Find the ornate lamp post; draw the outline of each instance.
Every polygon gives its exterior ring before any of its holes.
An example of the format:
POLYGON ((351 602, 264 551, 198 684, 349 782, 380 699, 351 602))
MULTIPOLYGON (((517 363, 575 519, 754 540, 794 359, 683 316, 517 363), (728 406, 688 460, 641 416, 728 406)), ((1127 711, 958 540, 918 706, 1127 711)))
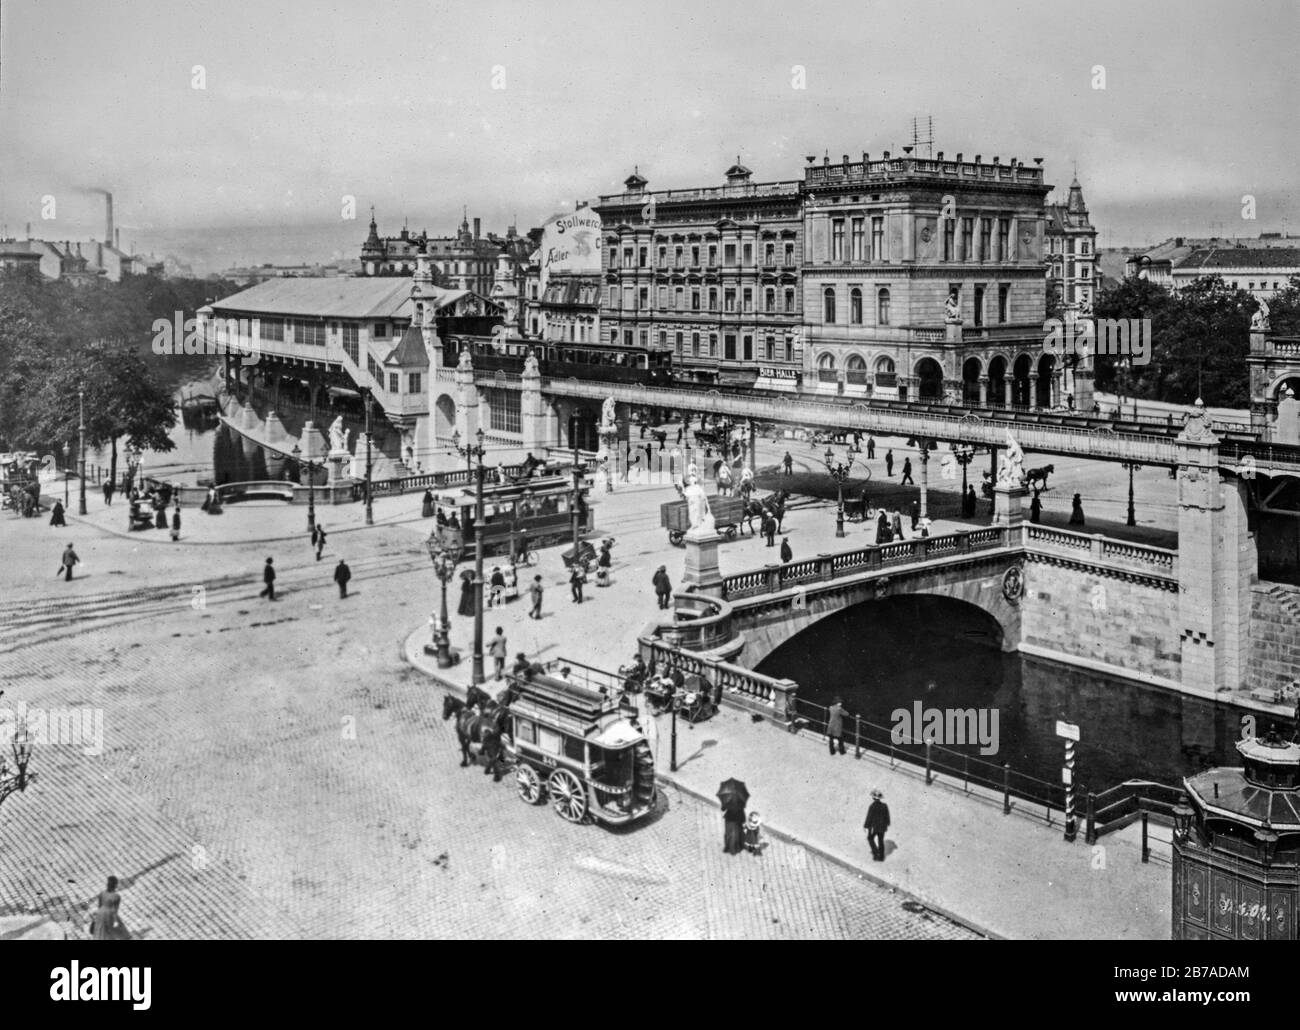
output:
POLYGON ((67 508, 69 504, 69 471, 68 462, 70 450, 70 444, 65 442, 62 449, 64 461, 65 499, 64 507, 67 508))
POLYGON ((570 416, 570 437, 573 448, 573 492, 570 506, 574 560, 577 561, 580 542, 580 523, 578 509, 578 504, 581 494, 581 472, 579 466, 579 450, 576 431, 578 423, 576 414, 570 416))
POLYGON ((843 484, 849 479, 854 463, 855 455, 851 448, 848 452, 848 463, 835 462, 835 455, 832 449, 828 447, 823 458, 828 473, 837 484, 837 518, 836 537, 841 538, 845 537, 844 518, 843 484))
POLYGON ((441 585, 441 604, 440 619, 434 634, 434 643, 439 668, 447 668, 456 663, 450 652, 449 641, 449 619, 447 603, 447 586, 455 574, 456 566, 459 560, 459 551, 446 548, 438 538, 438 531, 436 527, 428 539, 427 544, 436 575, 441 585))
POLYGON ((483 544, 484 502, 483 493, 486 468, 482 461, 486 451, 484 444, 485 435, 481 426, 476 433, 476 445, 461 446, 459 430, 453 432, 453 446, 457 453, 473 462, 476 475, 475 555, 474 592, 474 640, 472 664, 472 684, 484 683, 483 628, 483 544))
POLYGON ((365 525, 373 525, 372 488, 372 461, 371 438, 371 412, 373 397, 373 393, 367 389, 365 403, 366 458, 365 481, 365 525))
POLYGON ((975 449, 967 445, 959 445, 952 448, 952 452, 956 461, 962 469, 962 481, 961 492, 964 499, 968 489, 967 468, 971 463, 975 455, 975 449))
POLYGON ((1138 462, 1120 462, 1122 468, 1126 469, 1128 473, 1128 499, 1126 525, 1131 527, 1136 525, 1134 499, 1134 472, 1143 467, 1138 462))
POLYGON ((302 458, 302 452, 299 446, 295 445, 292 449, 291 453, 297 464, 307 466, 309 493, 309 502, 307 518, 308 533, 315 531, 316 524, 314 502, 314 474, 316 466, 311 460, 302 458))
POLYGON ((85 432, 84 407, 84 389, 79 389, 78 393, 79 399, 79 414, 80 418, 79 431, 79 478, 80 482, 79 489, 79 515, 87 515, 87 509, 85 487, 85 432))
POLYGON ((25 724, 20 723, 15 729, 11 744, 14 763, 14 768, 10 768, 4 755, 0 754, 0 805, 4 802, 10 794, 23 791, 36 779, 36 775, 27 773, 33 750, 30 735, 25 724))

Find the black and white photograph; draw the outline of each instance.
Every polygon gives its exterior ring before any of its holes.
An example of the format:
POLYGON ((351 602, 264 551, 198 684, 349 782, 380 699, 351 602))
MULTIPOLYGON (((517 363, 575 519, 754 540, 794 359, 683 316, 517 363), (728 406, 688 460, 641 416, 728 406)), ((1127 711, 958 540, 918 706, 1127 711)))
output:
MULTIPOLYGON (((1095 1001, 1231 1005, 1262 986, 1221 951, 1200 983, 1150 947, 1177 940, 1300 940, 1300 193, 1297 188, 1300 8, 1288 0, 1016 4, 1010 0, 612 3, 508 0, 382 3, 6 0, 0 8, 0 940, 91 941, 1089 941, 1142 945, 1156 972, 1109 963, 1095 1001)), ((92 997, 76 968, 49 988, 55 1001, 92 997)))

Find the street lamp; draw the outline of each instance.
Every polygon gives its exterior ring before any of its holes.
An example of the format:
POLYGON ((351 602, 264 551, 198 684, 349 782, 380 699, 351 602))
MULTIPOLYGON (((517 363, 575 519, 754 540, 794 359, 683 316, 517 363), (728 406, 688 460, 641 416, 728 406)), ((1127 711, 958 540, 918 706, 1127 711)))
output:
POLYGON ((85 431, 84 408, 84 389, 79 389, 78 393, 79 399, 79 414, 80 418, 79 431, 79 478, 80 482, 79 489, 79 515, 87 515, 87 509, 85 487, 85 431))
POLYGON ((459 560, 459 551, 445 547, 438 536, 438 529, 436 526, 426 541, 435 572, 441 586, 441 606, 440 619, 434 634, 434 644, 439 668, 447 668, 455 664, 456 658, 451 655, 449 644, 449 619, 447 603, 447 586, 455 574, 456 566, 459 560))
POLYGON ((69 471, 68 462, 70 450, 70 444, 66 441, 62 449, 64 461, 65 499, 64 507, 67 508, 69 504, 69 471))
POLYGON ((372 462, 371 439, 371 411, 373 396, 372 392, 367 389, 365 408, 366 456, 365 483, 365 525, 373 525, 372 488, 372 462))
POLYGON ((833 450, 828 447, 823 458, 828 473, 837 484, 837 520, 836 537, 841 538, 846 536, 844 525, 844 511, 843 486, 850 476, 854 463, 855 455, 852 449, 847 451, 848 463, 836 462, 833 450))
POLYGON ((27 773, 33 749, 31 738, 25 722, 20 722, 14 732, 11 745, 15 767, 10 769, 5 756, 0 755, 0 805, 12 793, 24 791, 28 785, 36 779, 36 775, 27 773))
POLYGON ((457 453, 469 460, 476 462, 476 510, 474 531, 475 539, 474 608, 474 641, 472 665, 472 684, 484 683, 483 628, 483 569, 484 479, 486 470, 483 460, 486 450, 484 443, 485 435, 481 426, 476 433, 477 444, 461 447, 459 430, 453 432, 453 446, 457 453))
POLYGON ((1126 526, 1136 526, 1134 500, 1134 472, 1143 467, 1140 463, 1125 461, 1120 463, 1122 468, 1127 469, 1129 478, 1128 487, 1128 500, 1126 526))
MULTIPOLYGON (((577 436, 577 414, 570 416, 570 437, 573 448, 573 493, 571 506, 571 516, 573 548, 574 562, 579 561, 580 531, 578 504, 581 494, 581 474, 579 466, 579 452, 577 436)), ((647 458, 647 470, 649 465, 647 458)))
POLYGON ((961 492, 964 499, 968 489, 967 468, 972 461, 976 453, 973 447, 966 445, 959 445, 952 448, 954 458, 962 469, 962 483, 961 492))
MULTIPOLYGON (((291 452, 296 462, 300 465, 306 465, 307 469, 309 492, 309 502, 307 518, 308 533, 315 532, 316 525, 314 502, 314 476, 315 464, 309 459, 302 458, 301 448, 296 443, 291 452)), ((299 483, 301 483, 301 466, 299 472, 299 483)))

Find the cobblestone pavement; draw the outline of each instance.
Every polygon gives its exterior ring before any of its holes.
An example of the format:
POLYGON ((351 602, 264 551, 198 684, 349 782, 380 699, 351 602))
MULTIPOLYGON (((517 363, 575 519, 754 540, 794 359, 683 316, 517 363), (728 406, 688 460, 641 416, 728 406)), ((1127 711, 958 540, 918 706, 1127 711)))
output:
POLYGON ((144 549, 123 538, 80 532, 95 551, 96 580, 45 583, 33 551, 56 532, 33 521, 6 523, 6 544, 33 572, 25 585, 0 597, 0 705, 102 711, 102 754, 95 754, 94 719, 37 746, 34 785, 7 801, 0 815, 0 915, 49 914, 75 935, 86 928, 89 901, 109 872, 124 878, 123 917, 132 933, 152 939, 297 937, 800 938, 816 937, 975 938, 974 933, 796 845, 773 840, 762 857, 723 855, 717 809, 668 788, 653 821, 619 831, 567 824, 546 807, 526 806, 511 785, 458 766, 454 735, 440 717, 441 695, 400 659, 400 641, 427 614, 432 580, 418 535, 386 525, 348 541, 353 595, 341 602, 329 580, 332 562, 316 563, 306 547, 279 549, 281 601, 258 600, 256 576, 266 545, 144 549), (194 605, 193 585, 203 586, 203 605, 194 605))

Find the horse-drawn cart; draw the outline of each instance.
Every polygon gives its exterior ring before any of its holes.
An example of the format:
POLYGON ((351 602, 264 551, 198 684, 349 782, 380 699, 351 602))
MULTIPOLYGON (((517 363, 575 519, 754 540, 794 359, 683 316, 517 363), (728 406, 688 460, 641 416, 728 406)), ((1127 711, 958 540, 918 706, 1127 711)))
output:
MULTIPOLYGON (((745 499, 740 496, 708 496, 709 509, 714 521, 715 527, 728 540, 734 539, 745 514, 745 499)), ((668 541, 675 546, 682 546, 685 534, 690 527, 688 501, 681 499, 676 501, 666 502, 661 505, 661 526, 668 530, 668 541)))

